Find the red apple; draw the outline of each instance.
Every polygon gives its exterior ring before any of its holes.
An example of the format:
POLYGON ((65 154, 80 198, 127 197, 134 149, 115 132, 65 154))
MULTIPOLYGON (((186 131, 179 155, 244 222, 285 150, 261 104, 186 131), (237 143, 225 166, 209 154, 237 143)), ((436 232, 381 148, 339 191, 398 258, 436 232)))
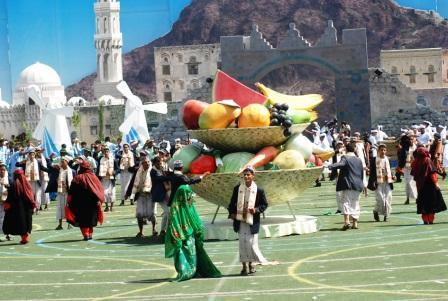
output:
POLYGON ((198 123, 199 117, 200 115, 209 104, 209 103, 204 102, 197 100, 187 100, 184 104, 182 114, 182 119, 184 124, 187 129, 198 129, 199 127, 198 123))

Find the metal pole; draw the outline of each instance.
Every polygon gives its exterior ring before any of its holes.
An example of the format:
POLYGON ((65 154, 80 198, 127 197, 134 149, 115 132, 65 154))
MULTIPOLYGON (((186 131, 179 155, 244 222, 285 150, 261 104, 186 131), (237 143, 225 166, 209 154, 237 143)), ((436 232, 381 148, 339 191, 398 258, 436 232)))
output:
POLYGON ((218 213, 218 212, 220 208, 219 204, 214 214, 213 218, 211 222, 211 224, 214 224, 214 222, 218 213))
POLYGON ((292 207, 289 201, 288 200, 287 204, 291 213, 292 214, 295 221, 297 221, 297 219, 294 212, 292 207))

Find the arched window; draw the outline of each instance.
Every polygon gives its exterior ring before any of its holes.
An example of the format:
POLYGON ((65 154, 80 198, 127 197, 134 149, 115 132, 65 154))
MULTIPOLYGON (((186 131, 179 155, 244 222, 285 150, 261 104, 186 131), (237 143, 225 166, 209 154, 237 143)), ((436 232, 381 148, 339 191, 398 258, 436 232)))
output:
POLYGON ((417 104, 424 106, 427 106, 427 102, 424 96, 422 95, 418 95, 417 98, 417 104))
POLYGON ((448 95, 445 95, 443 99, 442 100, 442 106, 447 107, 448 107, 448 95))
POLYGON ((171 112, 171 114, 170 114, 172 119, 176 119, 178 115, 178 110, 177 109, 173 109, 171 112))
POLYGON ((107 22, 107 17, 104 17, 103 25, 104 25, 103 29, 103 33, 107 33, 107 27, 108 29, 107 22))

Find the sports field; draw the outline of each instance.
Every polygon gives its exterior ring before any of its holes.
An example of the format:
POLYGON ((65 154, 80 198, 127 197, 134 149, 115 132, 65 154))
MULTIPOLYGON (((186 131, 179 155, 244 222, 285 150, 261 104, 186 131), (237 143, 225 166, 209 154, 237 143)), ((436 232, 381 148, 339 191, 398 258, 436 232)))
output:
MULTIPOLYGON (((113 213, 106 213, 105 225, 95 228, 94 239, 87 242, 83 241, 78 229, 55 231, 56 223, 53 202, 50 209, 34 217, 34 228, 30 244, 23 246, 18 243, 19 237, 9 242, 0 242, 0 300, 223 300, 402 300, 448 300, 448 213, 437 214, 435 225, 422 225, 420 218, 415 212, 415 204, 403 205, 404 199, 403 183, 395 184, 393 214, 389 222, 374 223, 371 212, 374 202, 373 193, 361 200, 362 212, 359 230, 338 231, 342 225, 342 216, 329 214, 335 211, 335 185, 324 181, 322 187, 309 189, 293 203, 296 213, 318 216, 322 227, 319 233, 260 240, 260 247, 267 259, 279 261, 279 265, 258 267, 256 275, 245 277, 239 276, 238 241, 215 241, 206 243, 206 249, 225 277, 218 279, 196 279, 179 283, 170 281, 175 275, 172 259, 164 259, 164 246, 155 242, 150 238, 135 238, 137 227, 134 217, 135 206, 116 207, 113 213)), ((204 220, 210 220, 215 209, 214 205, 198 199, 198 209, 204 220)), ((287 206, 268 208, 267 215, 288 214, 287 206)), ((448 184, 441 182, 443 190, 447 192, 448 184)), ((227 218, 223 210, 218 218, 227 218)))

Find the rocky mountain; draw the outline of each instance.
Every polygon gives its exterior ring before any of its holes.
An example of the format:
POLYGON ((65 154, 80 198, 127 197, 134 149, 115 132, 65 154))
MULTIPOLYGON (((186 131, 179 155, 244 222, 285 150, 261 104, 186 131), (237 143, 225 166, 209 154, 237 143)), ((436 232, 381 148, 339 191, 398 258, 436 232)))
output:
MULTIPOLYGON (((152 99, 155 92, 153 47, 188 44, 201 44, 218 42, 221 35, 249 35, 253 23, 257 23, 265 38, 275 46, 279 37, 285 33, 290 22, 295 22, 302 35, 312 43, 316 42, 323 32, 329 19, 333 20, 339 34, 346 28, 366 27, 368 34, 369 66, 378 66, 380 49, 439 47, 448 47, 448 23, 437 15, 429 12, 403 8, 391 0, 216 0, 193 0, 191 4, 182 11, 179 19, 168 34, 142 47, 135 49, 123 56, 124 78, 136 94, 140 95, 144 99, 152 99)), ((328 106, 322 110, 325 115, 331 115, 334 98, 334 85, 331 74, 325 74, 320 70, 315 70, 309 66, 288 66, 270 73, 263 81, 281 91, 288 91, 292 94, 299 92, 305 93, 320 92, 326 95, 328 106)), ((90 75, 78 83, 67 88, 68 97, 78 95, 91 99, 93 94, 93 82, 96 75, 90 75)))

